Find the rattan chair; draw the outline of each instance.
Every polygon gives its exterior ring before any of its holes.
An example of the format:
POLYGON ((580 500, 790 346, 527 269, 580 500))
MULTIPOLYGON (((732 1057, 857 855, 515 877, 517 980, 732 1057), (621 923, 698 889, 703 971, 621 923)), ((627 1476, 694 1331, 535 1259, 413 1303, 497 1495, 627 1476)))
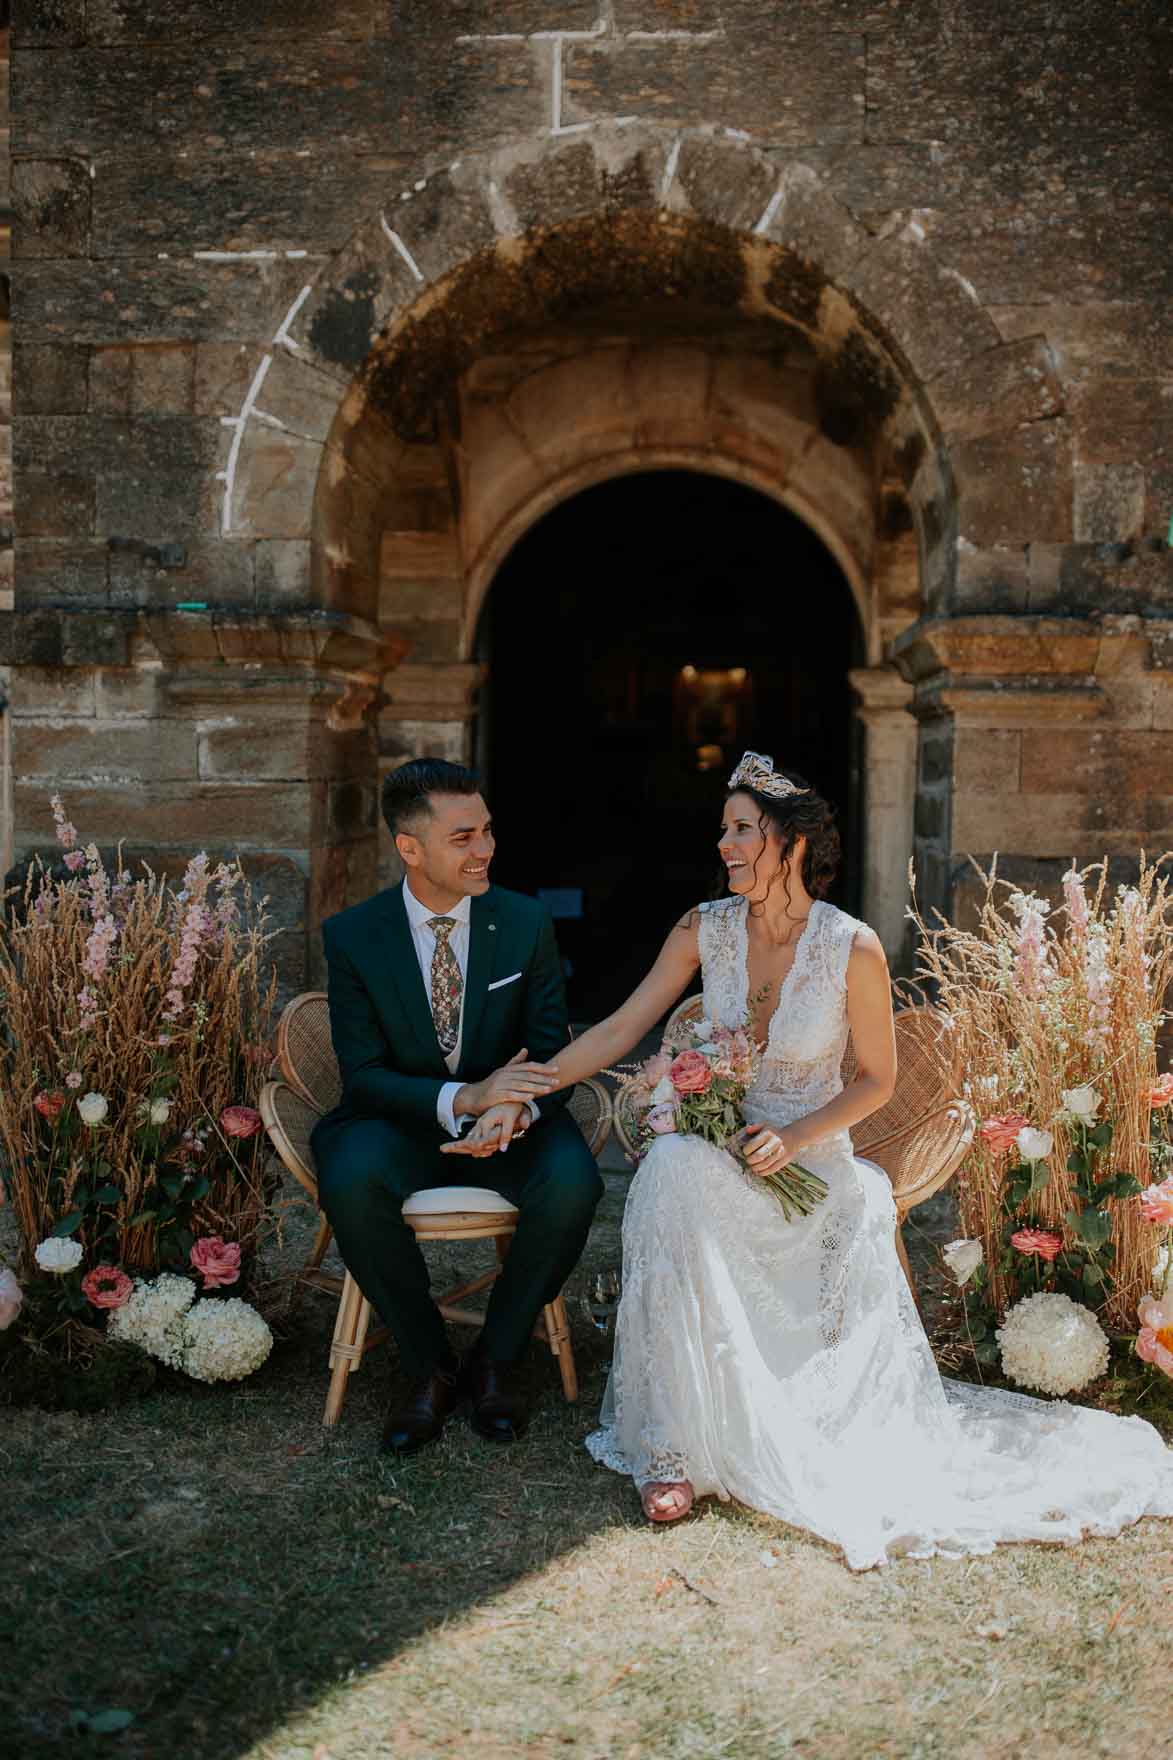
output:
MULTIPOLYGON (((947 1024, 938 1012, 922 1004, 896 1013, 897 1079, 893 1096, 883 1107, 855 1126, 851 1134, 856 1155, 880 1166, 890 1179, 897 1212, 896 1248, 912 1292, 917 1295, 903 1239, 902 1224, 911 1210, 942 1189, 959 1167, 972 1142, 977 1122, 970 1107, 956 1096, 956 1067, 949 1062, 947 1024)), ((639 1120, 621 1088, 613 1103, 613 1129, 629 1160, 635 1162, 639 1120)), ((665 1025, 665 1035, 702 1017, 702 997, 692 995, 676 1006, 665 1025)), ((850 1042, 841 1068, 845 1087, 854 1079, 857 1065, 850 1042)))
MULTIPOLYGON (((316 1121, 341 1098, 341 1081, 331 1042, 325 993, 308 992, 292 1000, 278 1026, 278 1061, 282 1079, 271 1080, 262 1088, 259 1104, 269 1139, 287 1170, 318 1203, 317 1176, 309 1137, 316 1121)), ((466 1299, 492 1286, 516 1228, 518 1210, 499 1194, 486 1188, 452 1186, 418 1191, 404 1203, 403 1214, 419 1241, 493 1240, 497 1262, 487 1270, 441 1294, 436 1305, 447 1321, 480 1327, 484 1314, 464 1305, 466 1299)), ((336 1425, 342 1409, 348 1378, 361 1364, 365 1354, 389 1336, 385 1327, 371 1328, 371 1307, 348 1272, 342 1277, 321 1268, 333 1234, 325 1215, 321 1213, 313 1246, 298 1282, 340 1297, 329 1360, 330 1380, 323 1422, 336 1425)), ((534 1334, 545 1341, 558 1362, 565 1398, 572 1403, 578 1398, 578 1382, 565 1303, 562 1294, 544 1308, 534 1334)), ((600 1153, 611 1127, 611 1100, 600 1084, 587 1080, 576 1087, 568 1106, 595 1157, 600 1153)))

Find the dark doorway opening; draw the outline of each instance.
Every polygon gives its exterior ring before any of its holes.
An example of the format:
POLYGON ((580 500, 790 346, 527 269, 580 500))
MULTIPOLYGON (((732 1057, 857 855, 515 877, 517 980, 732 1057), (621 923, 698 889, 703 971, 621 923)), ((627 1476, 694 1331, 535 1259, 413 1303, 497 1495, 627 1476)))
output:
POLYGON ((846 862, 833 898, 849 911, 859 907, 858 742, 847 673, 863 661, 859 619, 849 587, 832 555, 802 521, 765 495, 727 479, 681 471, 660 471, 614 478, 563 503, 535 524, 509 555, 493 583, 480 628, 479 651, 489 668, 478 729, 478 751, 499 835, 493 878, 501 885, 548 897, 567 967, 572 1018, 595 1020, 620 1003, 647 969, 680 912, 720 891, 716 844, 726 778, 744 748, 756 749, 805 774, 839 808, 846 862))

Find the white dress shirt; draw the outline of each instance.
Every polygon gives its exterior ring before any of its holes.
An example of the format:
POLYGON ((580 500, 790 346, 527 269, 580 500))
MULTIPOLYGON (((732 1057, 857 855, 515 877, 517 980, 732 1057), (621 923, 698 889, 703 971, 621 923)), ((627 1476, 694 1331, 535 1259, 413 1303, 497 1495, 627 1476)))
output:
MULTIPOLYGON (((471 895, 466 895, 450 909, 442 912, 434 911, 417 900, 406 878, 403 884, 404 902, 430 1011, 431 1007, 431 973, 436 937, 430 923, 435 916, 442 915, 455 919, 455 926, 449 934, 448 943, 456 959, 462 978, 461 1005, 456 1047, 444 1059, 450 1074, 455 1075, 461 1054, 470 939, 471 895)), ((454 1081, 442 1085, 437 1100, 437 1120, 454 1138, 461 1135, 463 1125, 475 1116, 470 1113, 455 1114, 454 1103, 462 1083, 454 1081)), ((531 1102, 528 1107, 531 1124, 538 1115, 538 1107, 531 1102)))

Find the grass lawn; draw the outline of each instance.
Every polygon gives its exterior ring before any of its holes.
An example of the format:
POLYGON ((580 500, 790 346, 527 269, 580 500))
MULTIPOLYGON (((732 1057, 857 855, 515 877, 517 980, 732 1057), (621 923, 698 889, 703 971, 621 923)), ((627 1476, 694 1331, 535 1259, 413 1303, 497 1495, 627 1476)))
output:
MULTIPOLYGON (((1145 1522, 1120 1538, 1067 1549, 1020 1545, 974 1561, 907 1562, 853 1576, 829 1547, 778 1522, 714 1504, 677 1528, 648 1529, 631 1485, 591 1463, 581 1445, 602 1395, 607 1345, 574 1308, 583 1402, 564 1406, 549 1353, 533 1351, 534 1422, 524 1442, 504 1451, 479 1441, 458 1418, 438 1447, 403 1465, 384 1460, 374 1446, 394 1381, 389 1355, 378 1351, 353 1378, 339 1429, 320 1429, 331 1306, 306 1294, 287 1337, 256 1378, 231 1388, 182 1384, 122 1409, 87 1417, 0 1409, 0 1473, 7 1544, 0 1610, 0 1753, 13 1759, 91 1751, 162 1760, 341 1760, 580 1755, 585 1760, 794 1754, 827 1759, 1173 1754, 1166 1651, 1173 1586, 1173 1523, 1145 1522), (122 1732, 102 1736, 79 1726, 81 1718, 120 1708, 134 1715, 122 1732)), ((616 1264, 625 1177, 612 1172, 585 1267, 616 1264)))

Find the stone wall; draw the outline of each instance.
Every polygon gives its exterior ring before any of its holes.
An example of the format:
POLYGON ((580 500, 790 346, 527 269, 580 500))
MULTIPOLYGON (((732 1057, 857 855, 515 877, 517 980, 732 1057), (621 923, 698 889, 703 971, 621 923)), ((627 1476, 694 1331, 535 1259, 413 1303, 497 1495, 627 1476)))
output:
MULTIPOLYGON (((768 322, 809 369, 819 494, 860 481, 829 521, 872 607, 870 675, 857 682, 874 756, 872 802, 888 880, 908 840, 914 783, 904 701, 919 726, 915 848, 930 902, 949 903, 967 851, 1035 864, 1173 839, 1173 796, 1157 778, 1173 573, 1164 539, 1173 507, 1173 316, 1168 165, 1173 21, 1161 0, 1111 7, 1089 0, 829 0, 406 0, 279 0, 262 10, 227 0, 27 0, 12 32, 16 608, 0 614, 0 668, 11 669, 16 853, 45 841, 47 787, 58 783, 98 838, 133 836, 175 859, 206 841, 286 864, 303 925, 374 883, 375 709, 386 763, 417 749, 450 749, 476 709, 468 620, 478 554, 469 514, 488 464, 473 442, 478 391, 538 333, 562 347, 610 299, 610 338, 622 345, 656 313, 689 307, 688 348, 713 330, 768 322)), ((708 435, 714 469, 728 441, 708 435)))

